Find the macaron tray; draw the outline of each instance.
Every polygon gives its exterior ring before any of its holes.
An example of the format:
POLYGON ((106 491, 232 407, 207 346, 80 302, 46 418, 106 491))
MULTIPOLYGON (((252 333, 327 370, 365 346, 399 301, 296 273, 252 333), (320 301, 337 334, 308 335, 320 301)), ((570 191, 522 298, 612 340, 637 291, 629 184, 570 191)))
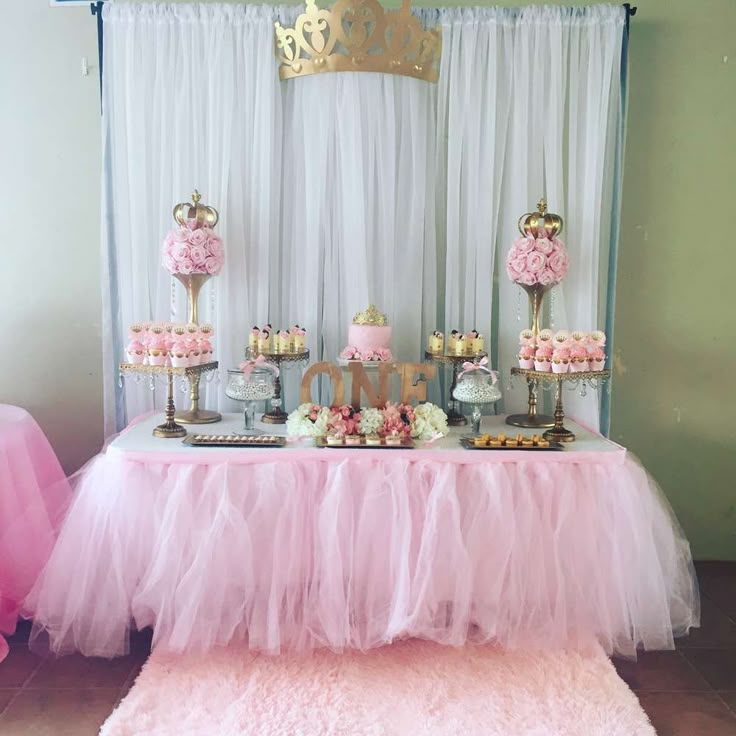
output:
POLYGON ((475 436, 464 436, 460 439, 460 443, 464 448, 474 450, 510 450, 555 451, 563 449, 563 445, 558 442, 547 440, 540 436, 536 435, 529 437, 519 434, 514 437, 509 437, 502 433, 496 436, 486 434, 475 436))

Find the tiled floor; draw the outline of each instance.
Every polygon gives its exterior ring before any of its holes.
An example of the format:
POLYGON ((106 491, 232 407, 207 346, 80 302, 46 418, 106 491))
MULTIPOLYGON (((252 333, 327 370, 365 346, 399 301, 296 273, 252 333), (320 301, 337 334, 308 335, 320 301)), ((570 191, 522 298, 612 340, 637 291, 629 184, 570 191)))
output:
MULTIPOLYGON (((736 736, 736 563, 707 562, 697 564, 702 604, 702 628, 679 642, 676 651, 641 653, 637 662, 614 660, 620 675, 636 693, 660 736, 736 736)), ((10 655, 0 666, 0 735, 9 736, 93 736, 132 684, 149 651, 150 637, 145 634, 135 637, 130 656, 110 661, 86 658, 75 655, 61 658, 41 658, 29 652, 26 642, 28 627, 24 625, 12 640, 10 655)))

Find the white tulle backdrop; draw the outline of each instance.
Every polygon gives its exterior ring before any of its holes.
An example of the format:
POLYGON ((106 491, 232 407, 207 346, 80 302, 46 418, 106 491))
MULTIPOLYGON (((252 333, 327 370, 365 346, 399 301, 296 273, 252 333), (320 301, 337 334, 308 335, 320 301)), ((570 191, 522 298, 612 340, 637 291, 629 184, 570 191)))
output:
MULTIPOLYGON (((502 373, 512 364, 517 332, 527 321, 527 307, 503 273, 503 257, 515 234, 515 221, 545 193, 551 209, 562 214, 573 267, 563 288, 556 288, 552 316, 555 326, 588 329, 604 325, 612 216, 617 216, 614 189, 624 108, 619 80, 625 9, 607 5, 584 8, 450 9, 417 11, 427 23, 442 25, 443 51, 439 84, 373 73, 343 73, 279 82, 273 48, 273 20, 293 21, 298 8, 212 4, 107 3, 104 8, 103 143, 103 235, 107 288, 105 295, 106 430, 111 434, 131 417, 162 402, 161 392, 129 383, 124 394, 118 386, 116 365, 123 353, 127 327, 133 320, 186 318, 184 291, 159 267, 159 243, 172 223, 171 208, 197 187, 222 214, 218 228, 226 246, 226 267, 206 288, 200 302, 201 319, 215 323, 222 373, 240 361, 249 325, 269 321, 281 327, 298 321, 307 327, 314 358, 332 359, 344 342, 351 315, 373 300, 387 313, 394 328, 394 349, 401 360, 421 359, 424 335, 433 328, 477 328, 486 334, 502 373)), ((568 397, 573 414, 587 425, 598 426, 598 398, 568 397)), ((234 409, 219 384, 203 389, 207 406, 234 409)), ((505 410, 522 409, 525 395, 519 385, 505 396, 505 410)), ((286 394, 295 400, 293 373, 286 394)))

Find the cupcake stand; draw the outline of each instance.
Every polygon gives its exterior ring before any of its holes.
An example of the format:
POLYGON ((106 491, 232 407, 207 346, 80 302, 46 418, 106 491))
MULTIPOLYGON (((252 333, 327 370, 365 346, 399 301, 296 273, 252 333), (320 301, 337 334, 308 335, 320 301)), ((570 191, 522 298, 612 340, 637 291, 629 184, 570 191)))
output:
POLYGON ((208 363, 190 367, 177 367, 146 365, 127 363, 120 363, 119 367, 120 375, 120 385, 123 386, 123 377, 127 374, 133 375, 138 383, 144 376, 149 375, 150 390, 154 390, 156 378, 164 378, 167 383, 167 401, 165 413, 166 421, 153 429, 153 436, 159 438, 180 438, 186 436, 187 430, 175 422, 176 409, 174 399, 174 377, 180 377, 187 380, 182 387, 185 392, 187 385, 198 388, 202 376, 209 373, 208 378, 216 376, 219 363, 214 361, 208 363))
POLYGON ((288 414, 282 409, 283 399, 283 390, 280 378, 280 372, 283 364, 305 364, 309 362, 310 354, 309 348, 300 351, 286 352, 260 352, 256 355, 261 355, 265 358, 267 362, 274 364, 279 368, 279 372, 275 378, 275 386, 274 395, 271 401, 271 408, 262 417, 262 422, 270 424, 285 424, 288 414))
MULTIPOLYGON (((564 383, 583 382, 583 393, 589 384, 596 391, 602 382, 610 378, 610 370, 557 373, 512 367, 511 372, 512 376, 516 375, 523 376, 527 379, 528 384, 540 382, 555 386, 555 396, 556 404, 554 414, 554 426, 543 433, 544 438, 551 441, 570 442, 575 441, 575 434, 564 426, 564 413, 562 396, 564 383)), ((530 421, 532 417, 532 406, 530 397, 530 421)), ((536 387, 534 393, 534 404, 536 407, 536 387)))
POLYGON ((456 386, 459 373, 464 362, 471 361, 485 357, 487 357, 487 353, 482 351, 477 353, 461 355, 447 354, 429 351, 425 351, 425 359, 435 363, 452 365, 452 380, 445 408, 448 419, 448 426, 463 426, 467 425, 467 419, 459 410, 458 401, 453 397, 456 386))

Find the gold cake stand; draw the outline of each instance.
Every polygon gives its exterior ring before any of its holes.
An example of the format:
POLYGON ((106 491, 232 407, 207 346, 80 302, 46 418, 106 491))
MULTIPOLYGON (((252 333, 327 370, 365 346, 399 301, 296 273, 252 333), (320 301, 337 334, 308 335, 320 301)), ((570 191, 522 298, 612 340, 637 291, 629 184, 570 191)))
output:
POLYGON ((538 371, 513 367, 510 374, 526 377, 527 381, 532 380, 550 383, 556 382, 556 402, 554 414, 554 426, 543 433, 544 438, 551 441, 570 442, 575 441, 575 434, 563 426, 564 414, 562 395, 562 391, 564 382, 583 381, 589 381, 593 386, 595 381, 601 382, 610 378, 610 370, 559 373, 538 371))
POLYGON ((487 357, 487 353, 483 351, 459 355, 425 350, 425 359, 436 363, 452 365, 452 381, 449 392, 446 408, 448 426, 463 426, 467 425, 467 418, 456 409, 457 401, 453 396, 462 363, 480 358, 487 357))
POLYGON ((142 375, 150 375, 152 380, 157 376, 165 376, 167 380, 167 401, 165 413, 166 422, 154 428, 153 436, 159 438, 179 438, 187 435, 187 430, 175 421, 176 408, 174 401, 174 376, 186 377, 192 385, 195 380, 198 386, 201 375, 217 370, 219 364, 216 360, 202 365, 187 367, 154 366, 128 363, 119 363, 120 376, 127 374, 142 375))
POLYGON ((274 386, 274 395, 271 401, 271 406, 270 410, 262 415, 262 422, 272 424, 283 424, 286 422, 288 415, 282 408, 283 399, 280 375, 282 364, 287 363, 301 363, 309 361, 310 353, 309 349, 305 349, 301 351, 281 352, 260 352, 255 355, 261 355, 265 358, 267 362, 275 364, 279 369, 279 374, 276 375, 274 386))

